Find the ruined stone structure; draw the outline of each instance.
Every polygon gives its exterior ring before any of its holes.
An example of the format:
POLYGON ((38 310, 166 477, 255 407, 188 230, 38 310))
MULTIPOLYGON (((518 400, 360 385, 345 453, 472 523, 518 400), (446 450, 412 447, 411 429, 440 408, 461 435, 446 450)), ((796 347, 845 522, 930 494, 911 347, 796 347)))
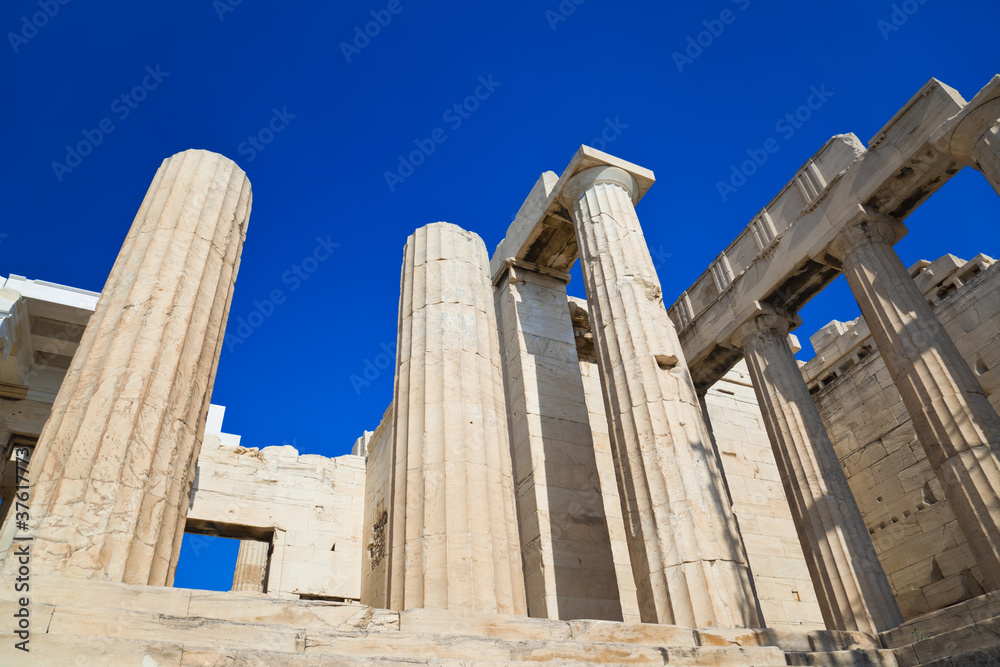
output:
POLYGON ((290 446, 249 448, 223 429, 224 408, 208 405, 250 208, 250 183, 232 161, 203 151, 186 151, 162 163, 101 295, 12 275, 0 284, 0 591, 0 659, 6 664, 156 665, 487 664, 551 661, 569 664, 860 665, 1000 665, 1000 264, 983 254, 968 261, 947 255, 906 268, 893 250, 909 213, 966 165, 980 171, 1000 194, 1000 75, 970 101, 933 79, 865 146, 852 133, 829 140, 676 301, 666 302, 643 237, 637 206, 655 183, 652 171, 582 146, 561 175, 542 173, 491 258, 479 236, 447 222, 421 226, 404 244, 393 402, 374 431, 364 431, 347 457, 302 456, 290 446), (182 532, 241 539, 231 593, 172 589, 182 532), (834 321, 812 337, 816 359, 797 362, 796 311, 843 272, 864 316, 850 323, 834 321), (580 260, 587 299, 568 297, 569 269, 580 260), (30 592, 14 591, 26 558, 30 563, 30 592), (30 520, 14 520, 17 500, 30 499, 30 520), (29 635, 31 653, 16 648, 29 635))

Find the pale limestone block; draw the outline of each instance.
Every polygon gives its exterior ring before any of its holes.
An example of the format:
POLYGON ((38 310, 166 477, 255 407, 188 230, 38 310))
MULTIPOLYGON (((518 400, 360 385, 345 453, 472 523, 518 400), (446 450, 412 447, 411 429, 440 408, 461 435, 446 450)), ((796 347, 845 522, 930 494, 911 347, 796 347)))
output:
POLYGON ((15 648, 16 638, 0 633, 0 660, 5 664, 18 665, 58 665, 62 667, 89 667, 96 664, 109 667, 182 667, 184 658, 188 652, 180 642, 163 642, 152 640, 128 640, 119 638, 63 636, 47 635, 43 640, 35 639, 29 644, 30 653, 25 653, 15 648))
MULTIPOLYGON (((88 608, 57 607, 48 628, 49 633, 58 636, 72 635, 85 636, 109 636, 140 641, 163 636, 163 619, 159 615, 106 608, 99 618, 88 608)), ((290 652, 296 652, 299 642, 296 629, 279 626, 266 626, 242 624, 214 619, 204 619, 197 623, 176 623, 170 629, 170 640, 183 645, 198 646, 208 646, 217 645, 219 636, 224 636, 228 646, 290 652)))
POLYGON ((236 599, 230 594, 199 591, 192 594, 190 607, 185 611, 188 617, 223 618, 236 622, 285 626, 308 630, 367 630, 372 616, 372 609, 356 604, 305 602, 243 597, 236 599))
POLYGON ((611 623, 587 620, 570 622, 570 629, 572 637, 577 640, 617 643, 632 643, 676 647, 695 646, 695 636, 691 629, 665 625, 626 623, 611 623))
POLYGON ((445 634, 479 635, 519 641, 530 639, 557 640, 571 639, 572 635, 570 624, 562 621, 535 619, 530 620, 508 615, 466 611, 459 613, 450 610, 413 609, 399 612, 399 632, 409 633, 426 632, 445 634))

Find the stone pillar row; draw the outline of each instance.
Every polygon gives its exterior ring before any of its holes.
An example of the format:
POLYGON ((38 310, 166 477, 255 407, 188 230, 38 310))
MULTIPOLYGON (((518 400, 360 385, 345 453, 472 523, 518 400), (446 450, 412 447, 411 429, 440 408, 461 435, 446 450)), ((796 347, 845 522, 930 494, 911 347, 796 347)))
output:
MULTIPOLYGON (((34 572, 147 585, 171 585, 251 204, 250 182, 236 164, 216 154, 191 149, 165 160, 154 178, 109 277, 35 450, 31 493, 34 572)), ((486 247, 478 236, 447 223, 434 223, 411 234, 404 249, 394 396, 388 598, 391 609, 426 607, 524 614, 526 609, 500 350, 486 247)), ((743 548, 698 400, 635 212, 636 181, 620 167, 587 168, 570 179, 561 195, 573 218, 592 321, 642 620, 693 627, 754 627, 762 624, 743 548)), ((1000 588, 1000 417, 892 248, 903 230, 899 223, 867 209, 832 244, 928 456, 991 589, 1000 588)), ((788 315, 767 309, 738 330, 734 342, 743 348, 828 625, 872 632, 894 627, 902 620, 828 436, 787 344, 788 315)), ((266 543, 242 542, 233 590, 262 592, 267 560, 266 543)), ((1000 193, 1000 123, 985 124, 972 145, 971 158, 1000 193)), ((0 540, 8 546, 16 528, 9 521, 0 540)))
POLYGON ((406 242, 402 273, 394 398, 388 598, 390 608, 400 610, 415 608, 462 609, 511 614, 526 614, 525 595, 518 535, 498 334, 485 244, 478 236, 449 223, 435 223, 418 229, 406 242))
POLYGON ((789 327, 797 323, 787 315, 765 304, 760 313, 737 329, 733 342, 743 350, 805 557, 827 628, 876 633, 899 626, 903 620, 894 596, 833 446, 788 342, 789 327))
POLYGON ((109 277, 39 439, 31 468, 32 498, 33 572, 146 585, 171 585, 181 543, 189 497, 251 205, 251 187, 243 170, 221 155, 191 149, 165 160, 157 171, 109 277))
POLYGON ((1000 420, 975 376, 892 247, 906 231, 900 222, 867 209, 842 231, 829 250, 842 262, 845 275, 914 425, 919 440, 941 485, 990 589, 1000 588, 1000 420))
POLYGON ((720 469, 676 332, 664 309, 659 282, 633 206, 638 190, 632 175, 617 167, 594 167, 580 172, 569 181, 562 193, 575 227, 601 373, 603 378, 617 472, 625 506, 629 543, 642 621, 694 627, 759 627, 760 617, 740 537, 721 478, 720 469))

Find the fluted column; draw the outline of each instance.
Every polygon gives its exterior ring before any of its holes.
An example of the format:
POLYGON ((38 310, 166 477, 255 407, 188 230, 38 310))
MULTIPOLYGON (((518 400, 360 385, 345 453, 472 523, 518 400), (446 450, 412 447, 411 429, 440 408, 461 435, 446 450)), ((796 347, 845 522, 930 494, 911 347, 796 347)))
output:
POLYGON ((903 620, 894 596, 824 424, 806 385, 788 341, 791 320, 764 305, 764 311, 737 329, 733 342, 743 349, 802 548, 828 629, 875 633, 899 626, 903 620))
POLYGON ((901 223, 867 210, 840 234, 829 250, 842 261, 844 273, 913 423, 920 442, 991 590, 1000 587, 1000 420, 973 373, 907 271, 892 246, 905 233, 901 223))
POLYGON ((562 193, 575 227, 601 373, 603 378, 620 488, 624 493, 629 545, 643 621, 697 627, 743 627, 760 625, 758 606, 751 586, 742 543, 722 482, 720 470, 676 332, 664 309, 660 287, 633 205, 637 189, 633 176, 616 167, 593 167, 574 176, 562 193))
POLYGON ((33 573, 54 574, 136 584, 169 585, 179 551, 193 477, 251 205, 251 188, 244 172, 226 157, 200 150, 189 150, 165 160, 155 175, 109 277, 38 441, 31 470, 32 496, 33 573))
POLYGON ((231 591, 239 592, 264 593, 270 543, 254 540, 241 540, 240 542, 231 591))
POLYGON ((510 614, 526 614, 497 326, 485 244, 478 236, 449 223, 435 223, 419 229, 406 242, 402 272, 393 421, 393 455, 388 594, 390 608, 400 610, 414 608, 463 609, 510 614))

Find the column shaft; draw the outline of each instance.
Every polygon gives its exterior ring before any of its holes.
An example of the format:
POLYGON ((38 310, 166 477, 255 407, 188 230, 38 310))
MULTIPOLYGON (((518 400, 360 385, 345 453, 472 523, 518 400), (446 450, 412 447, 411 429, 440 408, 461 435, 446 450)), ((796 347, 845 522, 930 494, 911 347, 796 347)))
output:
POLYGON ((190 150, 166 159, 156 174, 114 266, 38 441, 31 471, 35 571, 135 584, 166 585, 176 560, 189 500, 189 487, 200 446, 251 203, 250 184, 242 170, 225 157, 204 151, 190 150))
POLYGON ((633 205, 634 179, 621 169, 598 166, 576 175, 563 192, 574 221, 602 377, 620 487, 624 494, 631 556, 643 621, 698 627, 759 626, 759 610, 751 586, 742 543, 722 482, 720 471, 676 333, 663 306, 659 284, 633 205))
POLYGON ((241 540, 234 572, 232 591, 239 592, 264 593, 270 543, 254 540, 241 540))
POLYGON ((413 608, 464 609, 513 614, 525 614, 525 596, 518 536, 497 327, 485 245, 479 237, 448 223, 436 223, 417 230, 406 243, 402 276, 393 423, 393 459, 388 592, 390 608, 399 610, 413 608))
POLYGON ((915 284, 891 245, 900 237, 903 225, 872 213, 844 230, 830 249, 841 259, 846 277, 911 418, 919 440, 951 504, 959 524, 991 589, 1000 588, 1000 420, 973 373, 915 284))
POLYGON ((789 320, 779 315, 759 315, 738 330, 736 342, 743 348, 752 380, 802 547, 828 629, 875 633, 896 627, 904 621, 824 424, 805 383, 788 342, 789 320))

